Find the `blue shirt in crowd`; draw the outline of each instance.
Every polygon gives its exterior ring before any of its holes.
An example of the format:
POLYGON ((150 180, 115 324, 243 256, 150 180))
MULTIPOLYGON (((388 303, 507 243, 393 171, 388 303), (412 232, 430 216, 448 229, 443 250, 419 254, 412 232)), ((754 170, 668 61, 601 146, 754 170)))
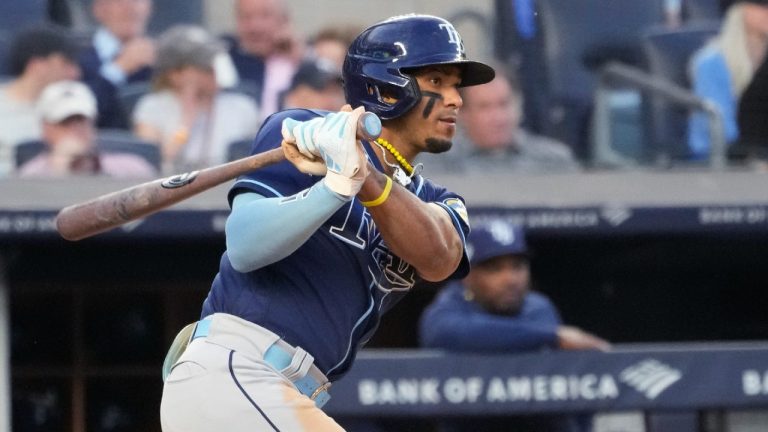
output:
POLYGON ((438 348, 460 352, 508 353, 538 350, 557 347, 557 329, 561 322, 559 314, 549 299, 540 293, 532 291, 527 294, 517 315, 498 315, 490 313, 474 301, 467 300, 464 295, 465 288, 461 282, 455 281, 448 284, 425 310, 419 324, 421 346, 427 348, 438 348))

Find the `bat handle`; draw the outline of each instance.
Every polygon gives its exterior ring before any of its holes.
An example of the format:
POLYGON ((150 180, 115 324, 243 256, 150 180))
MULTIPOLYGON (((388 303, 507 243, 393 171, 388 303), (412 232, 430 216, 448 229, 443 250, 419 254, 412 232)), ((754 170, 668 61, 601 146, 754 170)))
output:
POLYGON ((382 125, 381 121, 377 115, 371 112, 365 112, 358 118, 358 125, 357 129, 358 133, 358 137, 370 141, 375 141, 380 136, 382 129, 382 125))

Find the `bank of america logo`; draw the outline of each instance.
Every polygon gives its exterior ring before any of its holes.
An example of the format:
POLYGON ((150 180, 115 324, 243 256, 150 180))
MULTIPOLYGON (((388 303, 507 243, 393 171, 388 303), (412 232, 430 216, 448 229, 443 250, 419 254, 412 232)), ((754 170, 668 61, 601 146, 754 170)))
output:
POLYGON ((613 226, 618 226, 625 222, 628 219, 632 217, 632 211, 626 207, 615 205, 617 206, 610 206, 606 207, 601 210, 601 215, 607 222, 613 226))
POLYGON ((649 359, 624 369, 620 374, 620 380, 646 396, 649 399, 653 400, 673 384, 682 378, 682 372, 669 366, 654 359, 649 359))

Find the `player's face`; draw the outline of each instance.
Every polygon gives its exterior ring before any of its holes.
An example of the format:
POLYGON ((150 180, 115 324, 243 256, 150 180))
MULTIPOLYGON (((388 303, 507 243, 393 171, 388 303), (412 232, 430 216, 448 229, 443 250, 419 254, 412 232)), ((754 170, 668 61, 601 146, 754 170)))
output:
POLYGON ((455 66, 436 66, 422 69, 414 74, 421 92, 421 99, 417 105, 401 118, 404 128, 404 133, 408 134, 410 141, 414 143, 417 152, 424 151, 434 153, 441 153, 450 149, 456 129, 456 119, 463 102, 458 89, 461 79, 461 70, 455 66))
POLYGON ((491 313, 507 315, 514 314, 519 311, 528 292, 530 275, 528 259, 524 256, 510 255, 504 255, 479 263, 473 267, 465 282, 473 294, 476 301, 491 313))

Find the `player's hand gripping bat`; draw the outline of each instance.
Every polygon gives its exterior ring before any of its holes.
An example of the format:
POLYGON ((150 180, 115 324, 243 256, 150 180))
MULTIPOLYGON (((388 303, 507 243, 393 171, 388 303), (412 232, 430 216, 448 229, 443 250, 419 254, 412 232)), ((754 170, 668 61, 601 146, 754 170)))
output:
MULTIPOLYGON (((64 239, 73 241, 80 240, 106 231, 128 222, 149 215, 248 172, 286 160, 282 147, 271 150, 227 163, 191 172, 151 181, 97 197, 88 201, 63 208, 56 217, 56 229, 64 239)), ((366 111, 359 119, 357 130, 358 139, 375 140, 381 132, 381 122, 375 114, 366 111)))

